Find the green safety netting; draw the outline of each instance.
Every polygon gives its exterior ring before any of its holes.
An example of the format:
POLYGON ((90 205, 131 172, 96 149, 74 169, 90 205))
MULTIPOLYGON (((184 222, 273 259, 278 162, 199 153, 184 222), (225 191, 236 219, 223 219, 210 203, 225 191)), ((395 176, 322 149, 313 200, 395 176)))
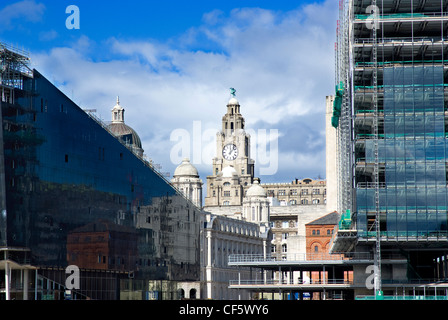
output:
POLYGON ((340 82, 336 87, 336 93, 333 105, 333 115, 331 119, 331 123, 334 128, 337 128, 339 124, 339 118, 341 114, 342 97, 344 93, 344 86, 343 82, 340 82))
POLYGON ((349 209, 347 209, 346 212, 341 215, 341 218, 339 222, 339 229, 343 230, 347 230, 351 228, 351 213, 349 209))
MULTIPOLYGON (((392 19, 405 18, 428 17, 432 17, 436 16, 434 14, 430 14, 426 15, 422 13, 398 13, 396 14, 386 14, 379 16, 378 14, 378 18, 383 19, 392 19)), ((372 19, 373 15, 369 14, 355 14, 355 19, 363 20, 372 19)))

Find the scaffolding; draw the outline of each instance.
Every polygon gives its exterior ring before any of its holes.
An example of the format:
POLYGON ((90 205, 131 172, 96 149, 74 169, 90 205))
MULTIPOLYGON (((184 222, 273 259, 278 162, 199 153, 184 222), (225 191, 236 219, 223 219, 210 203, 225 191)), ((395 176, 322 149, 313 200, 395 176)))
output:
POLYGON ((338 212, 351 212, 351 222, 337 232, 332 242, 332 252, 355 250, 358 245, 369 245, 375 256, 376 275, 375 290, 382 291, 381 258, 385 244, 398 243, 415 248, 424 241, 431 241, 444 258, 447 253, 441 249, 446 245, 448 238, 446 226, 448 203, 447 176, 448 89, 448 69, 446 36, 448 32, 448 2, 439 0, 372 0, 368 1, 352 0, 340 0, 335 49, 335 76, 336 90, 332 124, 337 129, 338 171, 338 212))

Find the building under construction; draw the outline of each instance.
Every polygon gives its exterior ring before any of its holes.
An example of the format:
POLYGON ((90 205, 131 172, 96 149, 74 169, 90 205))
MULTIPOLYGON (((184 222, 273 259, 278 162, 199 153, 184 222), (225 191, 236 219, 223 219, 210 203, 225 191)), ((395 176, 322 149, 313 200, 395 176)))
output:
POLYGON ((447 296, 448 280, 448 196, 447 192, 448 160, 448 0, 341 0, 336 42, 336 87, 332 124, 337 133, 338 148, 338 211, 342 213, 342 220, 332 242, 332 253, 371 252, 373 269, 355 268, 355 279, 366 279, 371 273, 375 281, 370 285, 355 290, 355 297, 368 296, 380 298, 389 296, 398 291, 405 297, 420 297, 430 292, 433 297, 447 296), (396 263, 391 263, 390 257, 396 257, 396 263))

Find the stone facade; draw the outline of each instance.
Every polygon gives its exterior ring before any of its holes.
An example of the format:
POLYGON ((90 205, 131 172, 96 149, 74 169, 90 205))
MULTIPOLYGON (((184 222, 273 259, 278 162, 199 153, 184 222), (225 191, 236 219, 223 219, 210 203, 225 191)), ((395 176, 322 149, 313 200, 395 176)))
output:
POLYGON ((325 180, 315 180, 308 178, 300 180, 296 179, 290 183, 280 183, 260 184, 266 190, 268 198, 275 198, 280 206, 293 205, 307 205, 314 204, 319 205, 326 204, 327 192, 327 185, 325 180))
POLYGON ((201 296, 207 299, 251 299, 249 291, 238 291, 229 289, 229 280, 236 280, 240 276, 240 280, 250 280, 252 276, 251 270, 232 267, 228 266, 228 259, 230 255, 235 254, 266 255, 271 237, 269 228, 261 227, 257 224, 207 213, 205 221, 201 246, 202 254, 202 267, 201 279, 203 283, 203 291, 201 296))
POLYGON ((217 155, 213 160, 212 171, 212 175, 207 176, 207 195, 205 199, 205 207, 223 206, 232 205, 242 205, 244 194, 252 183, 254 175, 254 161, 250 157, 250 135, 245 132, 244 127, 244 119, 240 112, 240 105, 237 99, 233 97, 229 101, 227 105, 227 112, 222 119, 222 130, 218 132, 216 141, 217 155))

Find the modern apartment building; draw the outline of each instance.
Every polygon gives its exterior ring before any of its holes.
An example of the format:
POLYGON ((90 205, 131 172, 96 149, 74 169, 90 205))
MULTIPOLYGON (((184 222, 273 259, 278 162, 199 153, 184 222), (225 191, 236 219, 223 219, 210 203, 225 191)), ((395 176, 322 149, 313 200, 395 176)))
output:
MULTIPOLYGON (((380 293, 387 297, 397 287, 402 288, 403 295, 415 297, 420 291, 431 292, 433 296, 446 295, 448 271, 447 175, 448 91, 448 2, 436 0, 375 0, 371 1, 341 0, 340 5, 340 17, 338 24, 336 50, 336 88, 332 124, 337 133, 338 152, 338 209, 344 221, 333 239, 332 253, 372 252, 375 279, 374 290, 358 288, 354 295, 380 293)), ((355 271, 355 278, 359 277, 367 271, 359 269, 355 271)))

